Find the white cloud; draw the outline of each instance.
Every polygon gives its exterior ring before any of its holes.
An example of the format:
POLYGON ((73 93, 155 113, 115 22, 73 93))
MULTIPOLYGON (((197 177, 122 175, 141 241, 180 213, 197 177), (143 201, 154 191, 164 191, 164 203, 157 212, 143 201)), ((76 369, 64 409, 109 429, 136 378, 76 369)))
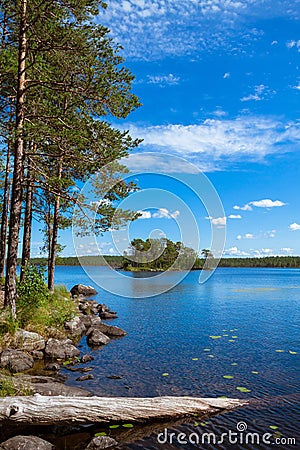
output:
POLYGON ((233 209, 238 210, 248 211, 252 211, 252 207, 248 204, 247 204, 243 206, 242 207, 237 205, 235 205, 234 204, 233 209))
POLYGON ((289 247, 283 247, 285 248, 281 248, 280 251, 286 254, 291 254, 293 251, 293 249, 289 247))
POLYGON ((132 136, 138 138, 144 138, 139 148, 159 152, 166 151, 190 159, 195 162, 199 161, 201 167, 217 170, 227 162, 248 160, 253 161, 262 160, 268 155, 285 153, 299 148, 300 138, 300 121, 286 123, 269 118, 241 116, 233 120, 225 119, 208 119, 200 124, 189 125, 175 124, 141 127, 133 125, 127 125, 132 136))
POLYGON ((151 212, 149 211, 144 211, 140 210, 136 212, 140 214, 139 220, 140 219, 150 219, 151 217, 151 212))
POLYGON ((289 225, 289 229, 292 231, 296 231, 300 230, 300 224, 299 224, 295 222, 289 225))
POLYGON ((226 72, 225 74, 224 72, 223 78, 226 79, 230 78, 231 75, 230 72, 226 72))
POLYGON ((210 217, 206 217, 206 219, 210 220, 212 224, 213 225, 219 228, 221 228, 225 226, 227 222, 227 218, 225 217, 220 217, 216 218, 210 217))
POLYGON ((231 214, 227 217, 230 219, 240 219, 243 217, 240 215, 235 215, 231 214))
POLYGON ((258 201, 254 201, 250 202, 251 205, 262 208, 268 208, 277 207, 281 207, 286 205, 287 204, 283 202, 278 200, 273 201, 269 199, 265 199, 258 201))
POLYGON ((274 250, 269 248, 263 248, 259 250, 254 250, 254 254, 259 257, 265 256, 269 256, 274 255, 274 250))
POLYGON ((253 239, 256 237, 251 233, 247 233, 243 235, 241 235, 239 234, 236 238, 237 240, 248 239, 253 239))
POLYGON ((171 73, 167 75, 149 75, 147 76, 149 85, 150 84, 157 84, 163 87, 167 85, 175 85, 179 84, 180 78, 181 77, 177 77, 171 73))
POLYGON ((298 85, 292 86, 293 89, 300 90, 300 83, 299 81, 298 85))
POLYGON ((152 218, 161 219, 175 219, 180 215, 180 211, 177 210, 173 212, 171 212, 166 208, 159 208, 158 211, 152 214, 152 218))
POLYGON ((236 257, 245 256, 249 256, 251 255, 247 252, 240 250, 235 246, 224 251, 224 254, 230 256, 238 256, 236 257))
POLYGON ((281 207, 286 205, 287 204, 279 200, 274 201, 270 199, 263 199, 256 201, 252 201, 248 203, 243 206, 234 205, 232 209, 238 210, 249 211, 253 210, 252 206, 254 206, 260 208, 266 208, 281 207))

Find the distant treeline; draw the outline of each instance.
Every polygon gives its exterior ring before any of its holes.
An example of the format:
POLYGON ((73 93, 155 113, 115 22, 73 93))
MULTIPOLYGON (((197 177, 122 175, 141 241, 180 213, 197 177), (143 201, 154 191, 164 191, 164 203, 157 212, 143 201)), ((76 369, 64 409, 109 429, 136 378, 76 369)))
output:
MULTIPOLYGON (((222 258, 219 264, 219 267, 244 267, 253 268, 257 267, 266 268, 300 268, 300 256, 270 256, 269 257, 237 258, 222 258)), ((80 258, 76 257, 58 257, 56 263, 58 266, 77 266, 81 265, 94 266, 101 266, 105 265, 104 258, 108 264, 114 267, 122 268, 125 260, 123 256, 85 256, 80 258)), ((31 260, 32 264, 46 266, 47 262, 46 258, 34 258, 31 260)), ((200 269, 203 267, 205 259, 203 258, 197 258, 193 269, 200 269)))

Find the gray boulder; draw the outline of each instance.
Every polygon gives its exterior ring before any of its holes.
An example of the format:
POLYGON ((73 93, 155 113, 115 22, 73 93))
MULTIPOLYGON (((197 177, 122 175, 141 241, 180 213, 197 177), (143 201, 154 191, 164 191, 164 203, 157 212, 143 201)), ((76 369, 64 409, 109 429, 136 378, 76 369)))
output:
POLYGON ((98 304, 95 300, 91 300, 83 299, 79 301, 79 310, 85 315, 97 315, 98 313, 98 304))
POLYGON ((91 286, 87 286, 82 284, 78 284, 74 286, 73 286, 70 292, 72 296, 77 296, 81 295, 85 296, 96 295, 97 293, 97 291, 91 286))
POLYGON ((56 359, 60 359, 64 360, 75 357, 79 356, 80 352, 77 347, 73 345, 71 340, 67 339, 61 340, 51 338, 46 342, 45 355, 47 358, 56 359))
POLYGON ((0 444, 0 449, 3 450, 51 450, 55 447, 50 443, 38 437, 34 436, 15 436, 0 444))
POLYGON ((105 345, 109 343, 110 342, 110 338, 101 332, 99 329, 91 327, 88 331, 87 334, 87 339, 88 345, 95 346, 105 345))
POLYGON ((21 372, 32 368, 34 364, 34 360, 32 356, 22 351, 13 349, 6 349, 1 353, 0 360, 0 367, 9 369, 13 373, 21 372))
POLYGON ((103 323, 101 323, 97 325, 97 329, 98 329, 103 333, 109 336, 119 337, 127 335, 126 334, 126 332, 122 329, 116 326, 110 326, 103 323))
POLYGON ((43 337, 37 333, 21 329, 18 329, 16 333, 15 334, 17 344, 19 349, 22 350, 29 351, 29 352, 37 350, 43 350, 45 347, 45 341, 43 337))
POLYGON ((81 336, 85 333, 86 329, 86 328, 83 322, 79 316, 76 316, 71 320, 65 323, 65 327, 71 335, 72 336, 81 336))
POLYGON ((90 450, 105 449, 113 447, 118 445, 118 442, 112 438, 108 436, 100 436, 92 439, 92 440, 86 448, 86 450, 90 450))
POLYGON ((36 360, 42 360, 44 358, 44 354, 43 352, 38 350, 35 350, 31 352, 32 357, 36 360))

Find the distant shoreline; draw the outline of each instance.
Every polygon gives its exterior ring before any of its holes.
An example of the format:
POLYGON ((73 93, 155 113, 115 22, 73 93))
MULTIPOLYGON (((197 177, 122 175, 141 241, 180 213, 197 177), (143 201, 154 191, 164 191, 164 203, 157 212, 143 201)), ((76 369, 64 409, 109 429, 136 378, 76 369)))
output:
MULTIPOLYGON (((300 268, 300 256, 270 256, 266 257, 244 258, 222 258, 217 267, 256 268, 300 268)), ((102 255, 104 256, 83 256, 79 258, 77 257, 58 257, 56 264, 58 266, 78 266, 82 265, 87 266, 104 266, 107 264, 115 268, 122 269, 124 260, 125 259, 121 256, 102 255)), ((31 263, 36 265, 47 266, 47 258, 32 258, 31 263)), ((192 268, 195 270, 203 268, 204 260, 199 258, 196 262, 196 265, 192 268)), ((144 271, 142 267, 140 271, 144 271)))

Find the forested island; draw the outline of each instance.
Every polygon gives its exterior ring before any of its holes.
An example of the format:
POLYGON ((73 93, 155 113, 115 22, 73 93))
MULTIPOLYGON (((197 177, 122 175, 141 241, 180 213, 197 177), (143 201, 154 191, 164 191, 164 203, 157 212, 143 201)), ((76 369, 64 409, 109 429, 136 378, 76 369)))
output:
MULTIPOLYGON (((172 242, 171 240, 163 238, 164 239, 134 239, 131 243, 130 248, 122 255, 85 256, 77 257, 57 257, 56 264, 62 266, 103 266, 107 264, 115 268, 130 271, 153 271, 176 270, 202 270, 206 261, 207 261, 206 267, 213 266, 214 258, 212 254, 209 250, 205 249, 201 250, 201 255, 198 255, 195 250, 184 245, 180 242, 172 242)), ((300 268, 300 256, 266 256, 264 257, 224 257, 220 259, 218 267, 270 268, 300 268)), ((43 266, 47 264, 46 258, 34 258, 30 261, 35 265, 43 266)))

